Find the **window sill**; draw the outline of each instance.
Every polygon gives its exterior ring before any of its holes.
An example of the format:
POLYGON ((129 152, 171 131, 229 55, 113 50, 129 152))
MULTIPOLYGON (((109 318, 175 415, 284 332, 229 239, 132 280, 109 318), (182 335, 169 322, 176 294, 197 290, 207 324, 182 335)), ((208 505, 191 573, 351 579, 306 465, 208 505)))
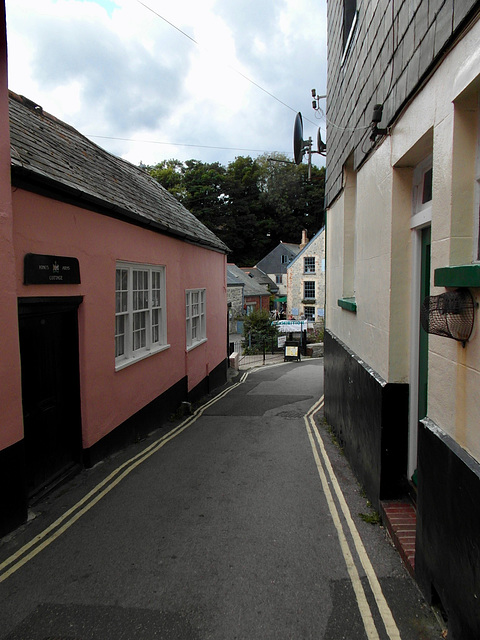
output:
POLYGON ((186 348, 187 353, 191 351, 197 347, 207 342, 207 338, 205 338, 203 339, 198 341, 191 345, 186 348))
POLYGON ((127 367, 143 360, 170 348, 170 344, 166 344, 154 349, 150 349, 149 351, 142 352, 135 356, 119 361, 115 365, 115 371, 119 371, 127 367))
POLYGON ((480 264, 471 264, 467 265, 453 266, 439 268, 435 269, 434 276, 434 282, 435 286, 452 287, 480 287, 480 264))
POLYGON ((356 313, 357 309, 357 306, 356 301, 354 297, 349 297, 351 298, 340 298, 337 302, 338 306, 345 310, 355 313, 356 313))

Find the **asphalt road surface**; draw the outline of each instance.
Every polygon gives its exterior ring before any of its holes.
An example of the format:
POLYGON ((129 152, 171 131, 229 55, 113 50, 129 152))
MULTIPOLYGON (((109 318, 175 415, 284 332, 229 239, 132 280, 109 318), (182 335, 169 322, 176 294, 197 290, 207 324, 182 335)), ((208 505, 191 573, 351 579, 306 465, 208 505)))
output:
POLYGON ((360 515, 372 512, 346 461, 329 434, 322 415, 323 363, 321 359, 287 363, 251 371, 197 408, 194 414, 156 431, 149 438, 81 474, 33 508, 31 522, 0 542, 0 640, 323 640, 435 640, 441 638, 439 626, 380 525, 367 523, 360 515))

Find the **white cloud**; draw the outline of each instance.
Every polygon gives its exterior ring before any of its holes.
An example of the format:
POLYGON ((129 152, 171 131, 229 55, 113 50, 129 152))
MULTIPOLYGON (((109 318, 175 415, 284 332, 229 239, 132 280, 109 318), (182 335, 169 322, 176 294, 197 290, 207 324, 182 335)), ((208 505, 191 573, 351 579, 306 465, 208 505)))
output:
POLYGON ((187 0, 142 0, 151 10, 133 0, 7 0, 7 28, 10 88, 41 104, 43 108, 77 128, 86 135, 128 138, 132 141, 91 138, 101 146, 131 161, 152 164, 171 157, 181 159, 196 158, 206 162, 220 161, 225 164, 238 155, 248 155, 246 149, 290 151, 295 111, 304 113, 305 135, 315 137, 316 128, 309 90, 314 86, 323 94, 326 84, 325 4, 310 0, 187 0), (189 147, 141 143, 146 140, 194 145, 189 147), (234 147, 227 151, 205 147, 234 147))

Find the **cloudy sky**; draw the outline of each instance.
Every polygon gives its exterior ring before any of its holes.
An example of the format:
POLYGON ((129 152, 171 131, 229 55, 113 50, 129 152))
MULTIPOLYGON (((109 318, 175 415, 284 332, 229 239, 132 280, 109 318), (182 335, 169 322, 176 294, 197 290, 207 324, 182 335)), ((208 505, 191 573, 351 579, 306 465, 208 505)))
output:
MULTIPOLYGON (((168 158, 191 159, 226 164, 237 156, 279 151, 291 154, 295 112, 303 112, 305 139, 312 135, 315 150, 318 125, 325 136, 325 121, 312 108, 312 87, 321 95, 326 92, 326 0, 6 0, 10 89, 33 100, 49 112, 72 125, 102 147, 134 163, 154 164, 168 158)), ((313 162, 321 167, 324 159, 314 154, 313 162)))

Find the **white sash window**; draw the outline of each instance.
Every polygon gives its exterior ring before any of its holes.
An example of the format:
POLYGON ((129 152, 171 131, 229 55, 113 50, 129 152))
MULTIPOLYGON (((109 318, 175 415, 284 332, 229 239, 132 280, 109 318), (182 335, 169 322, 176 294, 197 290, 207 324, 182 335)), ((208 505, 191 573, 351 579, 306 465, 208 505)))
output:
POLYGON ((115 323, 115 360, 117 369, 150 355, 168 346, 166 342, 165 283, 165 268, 161 266, 142 265, 126 263, 117 263, 116 276, 115 323))
POLYGON ((206 292, 205 289, 199 289, 195 290, 186 290, 186 337, 187 349, 193 348, 206 340, 206 324, 205 301, 206 292))

